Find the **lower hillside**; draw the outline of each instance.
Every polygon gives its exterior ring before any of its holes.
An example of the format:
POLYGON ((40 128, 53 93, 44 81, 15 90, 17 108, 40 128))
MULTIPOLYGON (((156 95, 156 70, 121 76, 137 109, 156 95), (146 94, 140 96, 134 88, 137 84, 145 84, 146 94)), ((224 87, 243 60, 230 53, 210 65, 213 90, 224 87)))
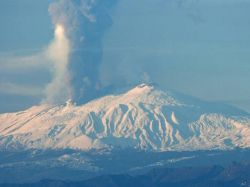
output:
POLYGON ((219 166, 201 167, 170 168, 159 169, 155 169, 146 174, 137 176, 125 175, 110 175, 102 176, 83 181, 78 182, 53 180, 43 180, 39 182, 35 183, 25 184, 1 184, 0 187, 129 187, 127 186, 134 187, 142 186, 145 187, 164 187, 168 186, 173 187, 239 187, 250 186, 250 162, 245 162, 243 163, 233 163, 226 167, 219 166))

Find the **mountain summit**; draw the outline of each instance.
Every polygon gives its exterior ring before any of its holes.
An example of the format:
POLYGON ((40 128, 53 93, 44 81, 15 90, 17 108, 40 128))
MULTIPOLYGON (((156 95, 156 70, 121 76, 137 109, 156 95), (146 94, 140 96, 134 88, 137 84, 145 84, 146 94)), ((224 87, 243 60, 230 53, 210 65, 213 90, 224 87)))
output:
POLYGON ((148 84, 141 84, 122 94, 105 96, 81 106, 76 106, 71 102, 59 106, 45 105, 35 106, 21 112, 0 114, 0 145, 1 149, 74 149, 84 150, 108 148, 133 148, 146 150, 163 151, 195 150, 226 149, 232 149, 238 147, 246 148, 250 146, 250 116, 238 110, 228 106, 208 103, 186 96, 167 91, 162 91, 156 86, 148 84))

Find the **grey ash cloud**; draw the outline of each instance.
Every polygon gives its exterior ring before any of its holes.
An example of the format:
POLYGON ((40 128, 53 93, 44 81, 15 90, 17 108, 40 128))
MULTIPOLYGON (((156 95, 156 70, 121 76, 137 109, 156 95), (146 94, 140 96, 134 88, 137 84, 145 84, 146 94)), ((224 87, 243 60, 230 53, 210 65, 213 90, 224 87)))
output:
POLYGON ((105 32, 112 24, 112 20, 110 14, 112 7, 116 4, 116 0, 110 0, 106 1, 102 0, 57 0, 50 4, 49 10, 52 20, 55 25, 60 24, 65 28, 66 34, 71 43, 71 51, 69 59, 68 68, 70 74, 70 78, 72 90, 72 100, 78 104, 84 103, 98 96, 101 88, 100 82, 99 69, 102 59, 103 48, 102 39, 105 32))

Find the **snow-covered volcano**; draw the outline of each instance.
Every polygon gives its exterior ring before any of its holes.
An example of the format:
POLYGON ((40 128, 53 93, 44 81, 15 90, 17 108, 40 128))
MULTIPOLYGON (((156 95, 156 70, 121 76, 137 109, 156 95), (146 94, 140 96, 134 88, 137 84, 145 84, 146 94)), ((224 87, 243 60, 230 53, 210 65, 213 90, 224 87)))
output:
POLYGON ((8 113, 0 115, 0 145, 1 149, 75 149, 86 150, 104 148, 134 148, 159 151, 178 150, 198 150, 221 149, 231 149, 237 147, 245 148, 250 146, 250 115, 228 106, 214 104, 203 102, 193 98, 170 92, 165 92, 152 85, 146 84, 142 84, 125 93, 116 95, 109 95, 93 101, 81 106, 76 106, 70 102, 60 106, 42 105, 33 107, 27 110, 16 113, 8 113))

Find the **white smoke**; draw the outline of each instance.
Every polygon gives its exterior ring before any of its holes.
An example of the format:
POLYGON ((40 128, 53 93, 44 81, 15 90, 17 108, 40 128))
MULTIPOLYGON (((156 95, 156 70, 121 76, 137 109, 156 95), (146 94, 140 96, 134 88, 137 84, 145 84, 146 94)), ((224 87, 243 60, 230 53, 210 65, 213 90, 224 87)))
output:
POLYGON ((52 69, 53 77, 52 81, 47 87, 45 92, 46 96, 45 102, 52 103, 61 103, 66 101, 70 99, 72 94, 70 83, 70 75, 68 71, 68 67, 70 51, 70 42, 68 38, 66 36, 65 30, 63 26, 59 24, 58 23, 55 27, 54 39, 47 49, 46 54, 52 64, 52 69))

